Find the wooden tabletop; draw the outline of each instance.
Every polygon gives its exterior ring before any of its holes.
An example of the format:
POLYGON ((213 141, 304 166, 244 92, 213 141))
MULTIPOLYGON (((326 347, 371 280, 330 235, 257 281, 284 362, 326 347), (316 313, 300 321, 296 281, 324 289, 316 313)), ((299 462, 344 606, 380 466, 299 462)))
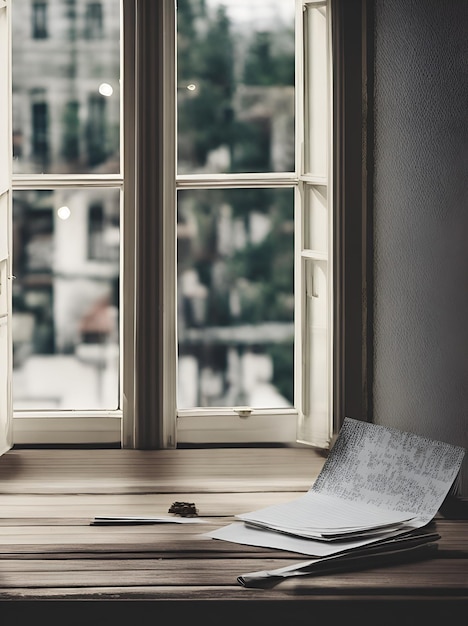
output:
POLYGON ((34 614, 70 620, 70 610, 78 621, 110 617, 110 609, 129 621, 152 612, 180 624, 193 619, 219 624, 225 618, 260 624, 286 624, 292 619, 326 619, 329 625, 356 617, 361 624, 410 624, 414 626, 439 623, 444 619, 452 625, 468 626, 468 518, 461 502, 443 508, 433 523, 440 536, 436 555, 426 559, 334 574, 287 579, 268 589, 247 589, 239 584, 236 577, 247 572, 276 568, 309 558, 298 554, 225 542, 204 537, 203 533, 234 521, 234 515, 276 503, 289 501, 310 489, 325 459, 309 448, 142 450, 59 450, 13 449, 0 458, 0 616, 21 616, 21 612, 34 610, 34 614), (126 526, 92 526, 94 516, 131 515, 168 515, 168 509, 175 500, 194 503, 206 524, 169 524, 126 526))

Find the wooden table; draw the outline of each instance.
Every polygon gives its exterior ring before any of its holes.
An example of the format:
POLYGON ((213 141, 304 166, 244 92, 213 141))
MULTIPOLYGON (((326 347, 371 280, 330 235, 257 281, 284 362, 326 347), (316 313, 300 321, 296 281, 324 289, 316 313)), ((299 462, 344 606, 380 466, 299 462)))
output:
POLYGON ((308 558, 301 555, 234 544, 202 537, 202 533, 234 521, 234 515, 271 504, 288 501, 308 491, 325 459, 309 448, 240 448, 143 451, 127 450, 59 450, 13 449, 0 458, 0 617, 4 623, 22 624, 21 617, 45 618, 58 624, 108 622, 112 615, 137 624, 139 619, 167 620, 176 625, 195 622, 205 624, 233 623, 290 626, 291 619, 330 625, 346 623, 407 625, 443 624, 468 626, 468 521, 463 501, 441 509, 434 524, 441 537, 435 558, 337 574, 286 579, 272 588, 246 589, 237 582, 237 576, 246 572, 275 568, 308 558), (136 526, 95 526, 90 524, 96 515, 166 515, 173 501, 192 501, 208 524, 168 524, 136 526))

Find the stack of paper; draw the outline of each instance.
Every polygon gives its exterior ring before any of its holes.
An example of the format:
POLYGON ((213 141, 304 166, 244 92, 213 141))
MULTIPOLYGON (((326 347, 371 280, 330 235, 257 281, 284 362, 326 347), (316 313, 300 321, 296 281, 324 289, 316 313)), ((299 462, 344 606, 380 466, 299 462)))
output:
POLYGON ((379 537, 383 534, 399 530, 408 530, 408 524, 416 519, 414 513, 387 510, 371 504, 345 500, 336 497, 311 490, 302 497, 286 504, 276 505, 238 516, 247 526, 271 530, 294 536, 331 542, 364 537, 379 537))
POLYGON ((439 538, 436 533, 420 530, 432 520, 457 477, 465 452, 463 448, 397 430, 346 418, 338 437, 316 481, 306 494, 290 502, 265 508, 237 516, 239 521, 206 534, 212 538, 250 545, 281 549, 313 556, 314 560, 270 572, 255 572, 238 577, 239 582, 245 585, 256 584, 265 579, 330 571, 358 562, 367 564, 372 556, 395 555, 403 552, 419 553, 439 538))

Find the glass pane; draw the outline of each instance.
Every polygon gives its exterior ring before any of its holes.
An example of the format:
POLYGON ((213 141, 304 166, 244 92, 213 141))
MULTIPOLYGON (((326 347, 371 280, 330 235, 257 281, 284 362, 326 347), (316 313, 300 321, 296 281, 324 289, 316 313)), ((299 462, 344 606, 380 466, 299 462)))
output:
POLYGON ((119 173, 120 99, 119 85, 120 71, 120 0, 103 0, 99 2, 51 0, 46 1, 14 0, 12 13, 13 77, 13 137, 14 173, 39 173, 64 174, 89 173, 119 173))
POLYGON ((294 171, 294 88, 295 72, 294 49, 294 0, 258 0, 247 2, 236 0, 177 0, 178 50, 177 64, 178 124, 178 170, 180 174, 244 172, 294 171))
POLYGON ((305 144, 305 168, 307 173, 317 176, 326 177, 327 173, 328 139, 328 113, 329 103, 327 71, 328 67, 327 58, 327 34, 328 24, 325 6, 306 5, 305 20, 305 34, 306 38, 305 55, 305 110, 307 140, 305 144))
POLYGON ((0 353, 1 357, 0 362, 0 454, 2 454, 11 447, 12 443, 11 430, 11 418, 10 420, 11 411, 10 400, 11 402, 10 387, 11 378, 10 371, 10 344, 8 330, 7 318, 0 316, 0 353))
POLYGON ((178 353, 179 359, 178 398, 179 408, 248 405, 254 407, 277 408, 291 406, 293 402, 294 318, 294 236, 293 189, 232 189, 228 190, 184 190, 179 192, 178 205, 178 353))
POLYGON ((9 79, 9 39, 8 35, 9 31, 9 25, 6 7, 0 7, 0 104, 1 102, 0 111, 0 193, 2 193, 9 187, 11 173, 9 160, 10 156, 9 141, 10 137, 9 120, 9 100, 8 95, 10 90, 9 79))
POLYGON ((91 189, 70 189, 15 192, 13 197, 14 229, 14 251, 13 266, 16 279, 13 283, 13 383, 15 409, 118 409, 119 371, 118 315, 119 305, 119 238, 120 206, 118 189, 91 189))
POLYGON ((0 319, 8 315, 9 309, 9 287, 8 283, 11 282, 8 277, 8 260, 0 258, 0 319))
POLYGON ((305 206, 304 217, 305 221, 304 242, 304 248, 327 254, 328 228, 327 191, 326 186, 308 186, 305 190, 305 206))
POLYGON ((330 344, 327 315, 328 307, 328 287, 327 262, 307 259, 303 259, 305 287, 305 335, 303 343, 303 415, 299 422, 299 438, 304 441, 311 441, 319 445, 324 445, 329 435, 328 417, 330 409, 330 390, 329 386, 330 374, 330 344))
POLYGON ((0 193, 0 260, 5 259, 9 256, 9 214, 8 216, 9 208, 9 194, 12 192, 8 192, 4 193, 0 193))

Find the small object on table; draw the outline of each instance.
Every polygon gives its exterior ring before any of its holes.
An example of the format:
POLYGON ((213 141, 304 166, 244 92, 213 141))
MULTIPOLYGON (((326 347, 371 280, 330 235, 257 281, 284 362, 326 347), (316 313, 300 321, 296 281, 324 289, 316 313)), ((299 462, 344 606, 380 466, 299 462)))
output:
POLYGON ((172 513, 179 515, 183 517, 198 516, 198 511, 196 508, 194 503, 184 502, 174 502, 171 506, 167 512, 172 513))

